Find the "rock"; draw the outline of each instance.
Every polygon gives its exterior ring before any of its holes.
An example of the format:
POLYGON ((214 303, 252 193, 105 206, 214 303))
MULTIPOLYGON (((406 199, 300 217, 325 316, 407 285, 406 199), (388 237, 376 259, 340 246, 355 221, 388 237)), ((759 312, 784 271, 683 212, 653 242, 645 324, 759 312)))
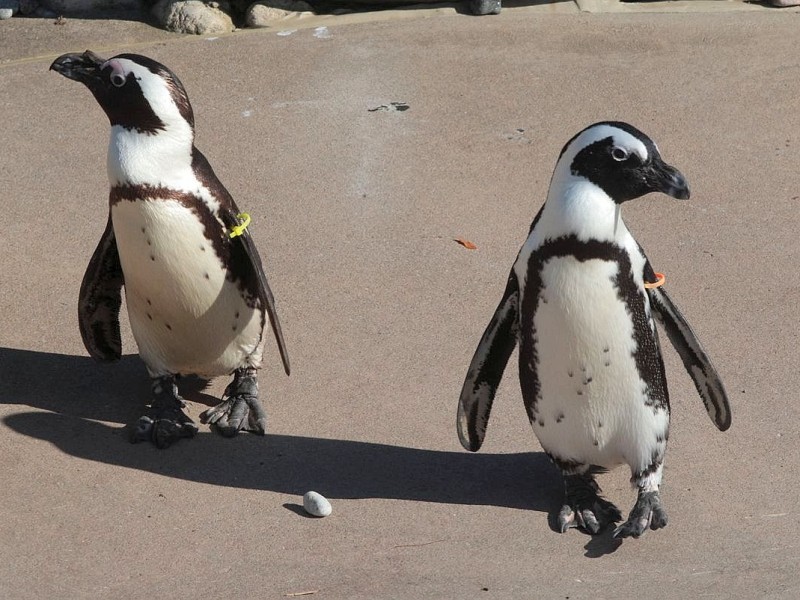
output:
POLYGON ((303 0, 267 0, 253 3, 247 10, 245 18, 247 27, 268 27, 274 24, 274 22, 290 15, 302 12, 313 12, 312 6, 303 0))
POLYGON ((19 11, 19 2, 15 0, 0 0, 0 20, 10 19, 15 13, 19 11))
POLYGON ((501 0, 470 0, 470 8, 473 14, 478 15, 500 14, 501 10, 501 0))
POLYGON ((332 507, 329 501, 325 497, 318 493, 313 491, 308 491, 303 498, 303 506, 306 512, 313 516, 320 517, 326 517, 332 513, 332 507))
POLYGON ((778 7, 783 7, 800 6, 800 0, 772 0, 772 5, 778 7))
POLYGON ((223 9, 229 8, 226 2, 202 2, 198 0, 159 0, 152 9, 152 13, 165 29, 180 33, 188 33, 200 35, 226 33, 234 30, 234 26, 230 16, 223 9))

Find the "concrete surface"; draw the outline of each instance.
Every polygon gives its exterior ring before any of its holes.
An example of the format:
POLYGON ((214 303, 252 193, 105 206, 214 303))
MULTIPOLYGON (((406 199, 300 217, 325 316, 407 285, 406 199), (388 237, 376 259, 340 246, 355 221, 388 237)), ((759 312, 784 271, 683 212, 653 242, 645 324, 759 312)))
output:
MULTIPOLYGON (((18 52, 0 66, 2 137, 0 218, 0 597, 9 599, 182 597, 203 598, 343 598, 800 598, 798 527, 797 267, 800 125, 796 14, 776 11, 737 14, 597 15, 508 10, 492 19, 451 14, 349 25, 329 21, 327 39, 306 28, 281 37, 268 30, 206 40, 180 37, 119 23, 120 43, 93 22, 74 22, 65 29, 16 19, 3 23, 0 53, 18 52), (644 129, 691 182, 693 197, 688 203, 653 195, 625 206, 623 215, 702 339, 727 383, 735 416, 727 434, 715 431, 674 351, 666 351, 674 414, 662 497, 672 520, 666 529, 620 544, 575 532, 553 533, 547 516, 561 501, 560 481, 529 430, 513 368, 499 391, 485 446, 477 455, 462 451, 454 431, 456 402, 467 364, 505 284, 506 274, 543 198, 557 154, 568 137, 591 121, 621 118, 644 129), (76 296, 84 268, 105 223, 107 123, 86 89, 47 70, 56 53, 88 47, 109 54, 134 49, 166 63, 182 78, 195 107, 199 144, 244 210, 248 210, 276 297, 294 369, 291 378, 283 377, 274 345, 268 341, 262 387, 271 419, 269 436, 222 439, 202 428, 197 438, 164 451, 127 442, 122 426, 138 417, 149 387, 127 325, 122 324, 126 356, 119 365, 95 365, 82 348, 76 321, 76 296), (303 517, 299 507, 308 489, 330 498, 334 515, 321 520, 303 517), (368 112, 393 100, 410 104, 406 112, 368 112), (452 241, 459 236, 478 245, 472 252, 452 241)), ((627 512, 635 498, 622 468, 600 479, 608 496, 627 512)), ((191 380, 185 388, 195 418, 226 384, 215 380, 207 390, 191 380)))

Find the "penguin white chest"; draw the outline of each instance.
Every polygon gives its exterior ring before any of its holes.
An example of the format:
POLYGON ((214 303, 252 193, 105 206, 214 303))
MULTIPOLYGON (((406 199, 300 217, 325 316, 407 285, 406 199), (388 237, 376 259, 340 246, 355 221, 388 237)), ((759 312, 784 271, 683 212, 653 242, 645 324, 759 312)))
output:
POLYGON ((125 281, 126 299, 133 333, 139 347, 140 355, 154 374, 191 373, 208 376, 227 374, 242 366, 259 366, 262 319, 261 312, 248 305, 237 283, 227 278, 228 271, 217 254, 200 218, 192 209, 175 200, 150 199, 119 202, 112 207, 112 220, 125 281))
POLYGON ((648 407, 647 385, 640 376, 634 357, 637 347, 630 307, 622 297, 616 283, 619 267, 617 262, 597 259, 579 260, 571 255, 548 259, 541 270, 541 287, 533 323, 534 330, 532 338, 537 362, 536 370, 540 387, 532 426, 544 449, 561 459, 608 467, 623 463, 639 464, 649 456, 651 441, 655 440, 654 431, 666 434, 668 415, 648 407))

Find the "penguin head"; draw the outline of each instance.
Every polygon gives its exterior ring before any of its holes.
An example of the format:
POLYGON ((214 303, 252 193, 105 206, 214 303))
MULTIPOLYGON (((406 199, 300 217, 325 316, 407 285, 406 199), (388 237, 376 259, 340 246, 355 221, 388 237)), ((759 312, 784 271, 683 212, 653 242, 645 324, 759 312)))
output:
POLYGON ((649 137, 634 127, 624 122, 598 122, 584 129, 567 142, 561 152, 554 177, 587 180, 601 189, 617 205, 652 192, 661 192, 677 199, 688 199, 690 194, 685 177, 676 169, 663 161, 655 144, 649 137))
POLYGON ((112 126, 119 126, 138 133, 156 134, 162 131, 188 129, 191 135, 194 125, 194 118, 192 108, 185 90, 177 76, 165 66, 147 57, 134 54, 121 54, 106 60, 88 50, 83 53, 64 54, 55 60, 50 68, 68 78, 83 83, 91 92, 108 117, 112 126))

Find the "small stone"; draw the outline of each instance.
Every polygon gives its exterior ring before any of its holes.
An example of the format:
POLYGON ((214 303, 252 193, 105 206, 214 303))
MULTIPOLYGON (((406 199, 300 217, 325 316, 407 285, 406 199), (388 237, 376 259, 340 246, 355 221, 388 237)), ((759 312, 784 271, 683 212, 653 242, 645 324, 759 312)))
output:
POLYGON ((314 491, 308 491, 303 498, 303 507, 308 514, 318 517, 326 517, 332 513, 332 507, 329 501, 322 495, 314 491))
POLYGON ((268 27, 273 26, 279 21, 290 15, 297 14, 304 12, 313 12, 311 5, 302 0, 270 0, 253 3, 247 11, 245 18, 246 25, 249 27, 268 27))
POLYGON ((14 14, 18 12, 20 8, 18 0, 0 0, 0 20, 10 19, 14 14))

